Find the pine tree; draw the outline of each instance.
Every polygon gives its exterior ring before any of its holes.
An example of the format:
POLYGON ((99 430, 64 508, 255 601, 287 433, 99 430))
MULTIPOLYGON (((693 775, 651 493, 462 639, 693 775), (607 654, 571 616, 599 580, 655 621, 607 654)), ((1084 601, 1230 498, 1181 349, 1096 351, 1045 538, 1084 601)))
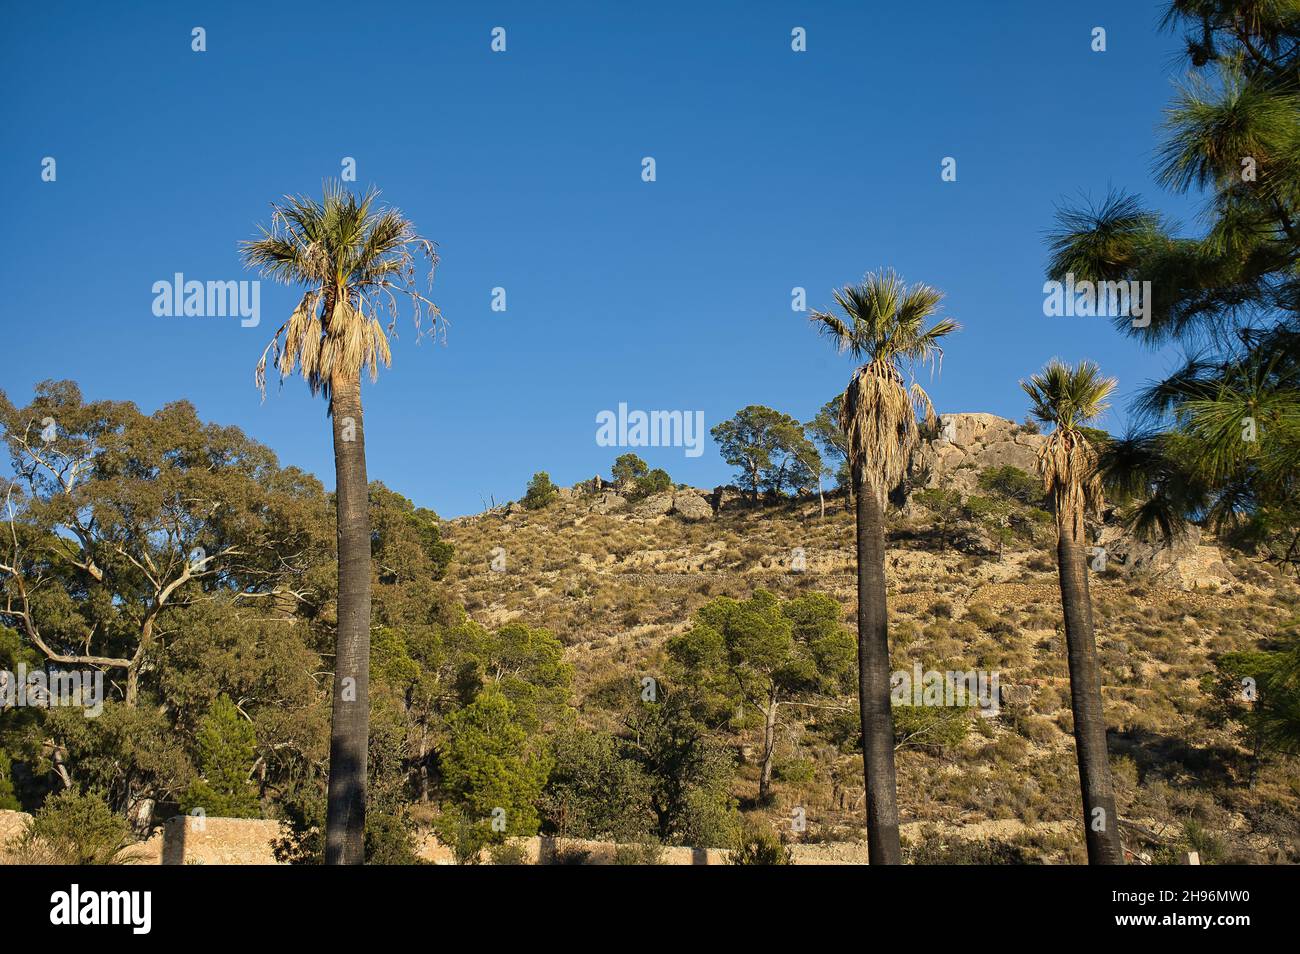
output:
POLYGON ((258 794, 248 778, 254 759, 256 741, 254 727, 245 720, 228 697, 220 695, 201 722, 196 733, 197 759, 201 777, 191 784, 182 800, 182 806, 187 812, 199 808, 208 816, 241 818, 259 817, 260 809, 258 794))

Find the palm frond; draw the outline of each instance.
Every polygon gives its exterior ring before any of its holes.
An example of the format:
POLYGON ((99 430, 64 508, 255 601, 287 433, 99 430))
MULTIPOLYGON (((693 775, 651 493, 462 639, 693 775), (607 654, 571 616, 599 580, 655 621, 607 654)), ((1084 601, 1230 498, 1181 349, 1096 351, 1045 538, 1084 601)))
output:
POLYGON ((439 309, 414 287, 416 254, 428 259, 430 285, 437 260, 434 244, 418 235, 412 223, 396 209, 377 207, 379 192, 372 188, 358 196, 336 181, 326 181, 320 201, 307 196, 286 196, 272 207, 271 228, 260 228, 261 237, 243 243, 244 264, 277 281, 308 286, 308 291, 264 351, 255 373, 255 382, 264 395, 268 359, 283 378, 300 371, 313 393, 329 395, 336 375, 355 380, 364 368, 374 380, 380 365, 390 366, 392 321, 386 329, 377 316, 382 307, 395 322, 400 297, 410 301, 418 337, 426 310, 436 332, 443 320, 439 309))
POLYGON ((1020 384, 1031 401, 1031 413, 1039 420, 1053 428, 1038 454, 1038 469, 1053 503, 1059 526, 1077 539, 1082 537, 1085 514, 1099 510, 1104 499, 1102 475, 1097 451, 1085 432, 1086 425, 1106 410, 1108 397, 1117 385, 1113 378, 1104 378, 1095 362, 1084 361, 1073 367, 1054 359, 1042 371, 1020 384))

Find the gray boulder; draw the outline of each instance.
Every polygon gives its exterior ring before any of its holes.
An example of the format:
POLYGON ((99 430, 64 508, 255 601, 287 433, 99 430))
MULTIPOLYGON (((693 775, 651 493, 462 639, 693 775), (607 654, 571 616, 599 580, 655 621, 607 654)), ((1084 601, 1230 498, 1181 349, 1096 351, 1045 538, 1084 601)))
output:
POLYGON ((589 512, 597 514, 607 514, 612 511, 624 508, 626 504, 625 499, 618 495, 610 492, 605 492, 597 495, 589 507, 589 512))
POLYGON ((673 508, 674 497, 671 492, 667 491, 653 494, 645 498, 636 505, 633 510, 633 516, 644 518, 655 517, 668 514, 673 508))
POLYGON ((705 497, 693 491, 679 491, 673 496, 672 513, 688 521, 705 520, 713 518, 714 514, 713 508, 705 497))

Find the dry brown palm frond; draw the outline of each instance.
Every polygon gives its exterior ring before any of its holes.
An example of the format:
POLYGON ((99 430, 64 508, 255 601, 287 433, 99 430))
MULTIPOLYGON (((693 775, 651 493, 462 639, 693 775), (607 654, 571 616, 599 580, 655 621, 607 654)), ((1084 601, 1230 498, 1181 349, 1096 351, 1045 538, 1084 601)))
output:
POLYGON ((1051 434, 1038 453, 1038 468, 1046 490, 1051 495, 1059 527, 1077 539, 1083 538, 1085 515, 1099 513, 1104 504, 1102 480, 1097 464, 1098 456, 1092 445, 1082 434, 1058 429, 1051 434))
POLYGON ((913 404, 917 413, 921 415, 927 431, 933 430, 937 422, 937 416, 931 400, 926 392, 917 382, 913 381, 910 386, 909 390, 913 404))
POLYGON ((926 392, 911 378, 910 386, 904 383, 902 371, 929 364, 937 372, 942 356, 941 340, 960 328, 954 320, 943 318, 927 327, 944 297, 937 289, 921 284, 907 286, 895 272, 888 270, 867 274, 862 282, 833 292, 841 314, 816 311, 809 318, 838 348, 865 363, 855 371, 841 403, 840 424, 846 434, 854 485, 868 487, 882 502, 903 477, 919 436, 918 413, 933 428, 935 417, 934 408, 926 392))
POLYGON ((354 196, 339 183, 326 183, 323 200, 288 195, 274 207, 270 230, 261 228, 261 237, 243 244, 245 262, 275 281, 308 285, 308 293, 265 349, 255 371, 255 382, 264 395, 268 360, 283 378, 300 371, 312 391, 330 397, 335 380, 357 381, 364 370, 375 380, 381 362, 386 368, 391 362, 390 341, 402 299, 410 303, 418 340, 424 333, 424 319, 430 320, 432 333, 445 332, 445 321, 436 305, 415 288, 417 255, 428 259, 430 288, 438 258, 434 244, 416 234, 414 227, 396 208, 377 208, 377 190, 354 196), (386 330, 378 317, 385 306, 391 319, 386 330))
POLYGON ((902 480, 919 433, 913 401, 896 366, 890 361, 873 361, 857 370, 845 392, 841 408, 840 423, 848 437, 849 456, 853 469, 855 485, 875 495, 883 507, 889 492, 902 480))

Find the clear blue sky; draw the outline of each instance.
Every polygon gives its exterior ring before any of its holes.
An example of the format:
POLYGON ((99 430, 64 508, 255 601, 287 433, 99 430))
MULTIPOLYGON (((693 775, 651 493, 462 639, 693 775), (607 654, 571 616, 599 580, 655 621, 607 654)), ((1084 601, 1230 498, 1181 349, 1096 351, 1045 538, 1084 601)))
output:
MULTIPOLYGON (((296 297, 264 282, 261 327, 243 329, 235 319, 155 318, 151 285, 178 272, 200 280, 245 279, 236 248, 284 192, 316 192, 347 155, 358 160, 358 185, 375 184, 441 247, 434 297, 451 322, 446 348, 401 330, 391 370, 365 392, 370 475, 447 517, 479 510, 481 498, 515 499, 536 469, 566 484, 607 470, 618 450, 596 446, 596 413, 618 407, 703 410, 707 428, 754 402, 806 418, 842 387, 852 369, 789 308, 791 287, 806 286, 812 308, 830 304, 831 289, 884 265, 947 291, 946 311, 963 324, 930 391, 940 412, 983 410, 1021 419, 1026 404, 1016 382, 1052 357, 1095 359, 1121 382, 1121 401, 1173 362, 1117 335, 1105 319, 1043 317, 1044 234, 1061 199, 1125 186, 1189 223, 1196 209, 1157 190, 1150 171, 1162 110, 1182 69, 1176 37, 1157 29, 1163 4, 1139 0, 870 3, 620 3, 244 2, 8 3, 0 56, 4 103, 3 354, 0 386, 21 403, 42 378, 74 378, 90 398, 132 399, 147 411, 184 397, 207 419, 236 425, 333 486, 331 442, 323 407, 296 378, 261 402, 251 380, 255 360, 296 297), (792 27, 807 28, 808 52, 790 51, 792 27), (492 27, 506 27, 507 52, 489 50, 492 27), (1092 27, 1107 28, 1107 52, 1090 51, 1092 27), (957 182, 940 181, 942 157, 957 158, 957 182), (207 53, 191 52, 192 27, 207 29, 207 53), (57 182, 41 182, 42 157, 57 158, 57 182), (657 159, 657 182, 641 181, 641 157, 657 159), (506 287, 508 311, 490 310, 492 287, 506 287)), ((712 487, 731 475, 710 442, 699 459, 672 448, 640 451, 679 480, 712 487)))

